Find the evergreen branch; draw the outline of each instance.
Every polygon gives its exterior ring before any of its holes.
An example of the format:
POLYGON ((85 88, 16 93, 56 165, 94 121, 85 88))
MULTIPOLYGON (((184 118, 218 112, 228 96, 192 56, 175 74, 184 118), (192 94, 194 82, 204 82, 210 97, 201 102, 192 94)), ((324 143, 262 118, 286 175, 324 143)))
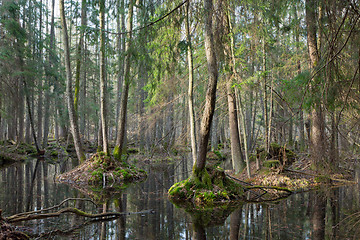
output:
POLYGON ((186 2, 190 1, 191 0, 186 0, 184 1, 169 12, 156 20, 148 23, 144 26, 134 29, 130 31, 120 32, 104 31, 106 33, 116 35, 122 35, 134 32, 136 32, 149 27, 156 24, 157 23, 161 21, 173 13, 178 9, 182 7, 186 2))

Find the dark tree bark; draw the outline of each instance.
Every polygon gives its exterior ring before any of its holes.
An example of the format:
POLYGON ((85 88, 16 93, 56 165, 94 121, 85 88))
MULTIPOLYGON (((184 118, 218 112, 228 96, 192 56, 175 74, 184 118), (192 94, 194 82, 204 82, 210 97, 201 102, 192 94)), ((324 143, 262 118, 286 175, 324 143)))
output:
MULTIPOLYGON (((325 165, 325 158, 324 160, 325 152, 325 127, 324 116, 322 107, 320 97, 318 97, 313 105, 313 109, 311 111, 311 118, 312 122, 311 129, 311 149, 312 161, 316 169, 316 170, 320 171, 324 170, 325 165)), ((316 68, 320 60, 317 45, 317 40, 316 33, 317 29, 316 22, 316 0, 306 0, 306 14, 307 36, 309 55, 310 61, 309 66, 312 70, 316 68)), ((316 76, 311 81, 312 94, 318 94, 317 89, 316 76)))
POLYGON ((317 240, 321 240, 325 239, 325 225, 326 205, 326 198, 324 193, 314 193, 312 208, 312 216, 311 221, 313 228, 312 234, 312 239, 317 240))

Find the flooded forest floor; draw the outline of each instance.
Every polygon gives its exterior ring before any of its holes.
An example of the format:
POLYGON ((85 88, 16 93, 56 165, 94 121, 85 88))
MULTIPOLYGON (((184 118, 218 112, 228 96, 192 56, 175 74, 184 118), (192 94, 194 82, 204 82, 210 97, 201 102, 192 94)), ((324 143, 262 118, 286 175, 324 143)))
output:
MULTIPOLYGON (((246 187, 248 193, 247 198, 252 202, 257 202, 276 201, 295 193, 353 184, 353 175, 351 163, 347 162, 342 164, 338 172, 330 174, 319 174, 312 170, 311 163, 307 155, 296 154, 282 146, 272 145, 268 154, 260 150, 251 159, 251 177, 248 176, 246 169, 238 174, 234 172, 231 167, 231 157, 229 149, 221 149, 214 151, 208 153, 208 164, 223 169, 226 176, 246 187)), ((92 179, 85 184, 101 184, 100 188, 109 190, 113 187, 115 182, 127 180, 137 180, 145 177, 137 174, 130 171, 125 173, 123 169, 114 167, 114 171, 118 173, 118 179, 114 179, 113 172, 107 176, 101 171, 101 167, 98 163, 101 158, 101 154, 96 152, 96 148, 87 143, 87 149, 88 155, 87 166, 96 165, 96 168, 92 167, 87 179, 92 179), (105 182, 102 181, 105 175, 105 182)), ((134 170, 146 166, 155 166, 159 163, 173 164, 178 167, 183 160, 188 158, 188 152, 180 149, 175 150, 170 153, 157 152, 149 155, 141 153, 135 148, 130 150, 127 156, 127 162, 131 163, 127 167, 134 170)), ((26 162, 37 157, 36 150, 33 146, 25 144, 17 144, 8 141, 0 144, 0 168, 6 168, 14 164, 21 162, 26 162)), ((44 161, 57 163, 61 166, 74 157, 75 152, 71 144, 60 144, 52 141, 42 157, 44 161)), ((0 209, 0 220, 1 230, 0 234, 19 234, 19 239, 26 237, 19 232, 7 221, 7 217, 2 217, 0 209)), ((87 170, 74 168, 61 176, 69 175, 72 179, 76 179, 85 182, 77 172, 87 172, 87 170)), ((81 192, 98 202, 102 202, 104 197, 94 193, 88 189, 79 189, 81 192)), ((121 188, 127 187, 123 185, 120 189, 115 189, 121 194, 121 188)), ((112 195, 108 191, 104 195, 112 195)), ((67 182, 65 177, 62 182, 67 182)))

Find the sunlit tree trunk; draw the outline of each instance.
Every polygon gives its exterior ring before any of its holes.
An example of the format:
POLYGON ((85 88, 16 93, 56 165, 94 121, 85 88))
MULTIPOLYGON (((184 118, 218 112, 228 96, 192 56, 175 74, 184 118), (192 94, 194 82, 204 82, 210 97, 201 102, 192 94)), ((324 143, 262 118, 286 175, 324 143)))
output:
MULTIPOLYGON (((48 139, 50 120, 50 106, 52 106, 51 101, 52 100, 50 96, 50 87, 54 85, 50 81, 54 78, 50 72, 54 71, 54 62, 55 40, 55 12, 54 14, 55 6, 55 0, 52 0, 51 10, 50 37, 49 49, 47 54, 48 60, 45 71, 46 78, 46 82, 47 86, 45 90, 45 105, 44 109, 45 111, 44 118, 44 122, 43 137, 42 144, 44 148, 46 147, 48 143, 48 139)), ((47 33, 48 31, 48 26, 47 28, 47 33)))
POLYGON ((211 124, 215 109, 216 95, 216 89, 218 77, 218 69, 217 62, 214 45, 213 38, 212 20, 213 8, 212 0, 204 0, 205 27, 204 31, 205 45, 205 49, 207 61, 208 75, 209 79, 208 82, 207 91, 205 99, 205 106, 202 117, 200 128, 199 146, 198 151, 197 160, 193 168, 193 176, 200 178, 202 177, 202 174, 205 169, 207 149, 210 133, 211 128, 211 124))
POLYGON ((190 129, 190 133, 191 147, 192 153, 193 163, 195 163, 197 158, 196 134, 195 121, 194 103, 193 96, 193 84, 194 80, 193 65, 192 44, 191 43, 190 22, 189 15, 190 1, 188 1, 186 7, 186 24, 187 44, 188 44, 187 48, 188 70, 189 74, 188 93, 188 105, 189 111, 190 129))
POLYGON ((79 160, 82 163, 85 159, 85 155, 82 146, 80 136, 77 119, 75 113, 73 97, 72 88, 72 75, 70 63, 70 55, 69 42, 66 22, 64 8, 64 0, 60 0, 59 4, 61 24, 62 28, 63 41, 65 54, 66 81, 66 97, 69 115, 70 125, 71 130, 74 142, 75 149, 79 160))
POLYGON ((109 153, 108 140, 107 114, 107 98, 106 94, 107 90, 106 91, 107 85, 106 87, 105 56, 105 0, 101 0, 99 1, 100 9, 99 13, 100 23, 100 106, 101 124, 103 144, 103 150, 106 155, 110 154, 109 153))

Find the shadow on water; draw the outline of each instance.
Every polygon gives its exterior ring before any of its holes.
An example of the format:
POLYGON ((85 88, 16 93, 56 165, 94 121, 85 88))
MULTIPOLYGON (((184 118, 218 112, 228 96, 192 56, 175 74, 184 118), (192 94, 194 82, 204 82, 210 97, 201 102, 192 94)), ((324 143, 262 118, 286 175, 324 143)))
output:
MULTIPOLYGON (((191 166, 185 158, 172 163, 158 161, 144 166, 149 174, 146 181, 142 183, 131 185, 127 188, 114 191, 105 191, 97 189, 78 190, 67 185, 56 183, 55 178, 60 172, 59 164, 50 163, 45 160, 38 161, 34 160, 23 164, 16 164, 0 170, 0 208, 4 217, 23 212, 27 209, 34 210, 42 209, 56 205, 68 198, 85 199, 92 198, 92 201, 69 200, 63 207, 75 207, 89 213, 118 212, 127 213, 115 218, 108 218, 105 222, 74 215, 62 215, 57 218, 44 219, 18 223, 18 229, 29 233, 33 236, 42 239, 171 239, 321 239, 349 239, 359 235, 360 205, 360 184, 293 195, 288 198, 274 203, 240 204, 235 207, 224 208, 218 207, 203 210, 185 209, 176 207, 167 199, 167 191, 173 184, 186 178, 191 166)), ((355 177, 358 183, 360 178, 360 168, 356 168, 355 177)))

